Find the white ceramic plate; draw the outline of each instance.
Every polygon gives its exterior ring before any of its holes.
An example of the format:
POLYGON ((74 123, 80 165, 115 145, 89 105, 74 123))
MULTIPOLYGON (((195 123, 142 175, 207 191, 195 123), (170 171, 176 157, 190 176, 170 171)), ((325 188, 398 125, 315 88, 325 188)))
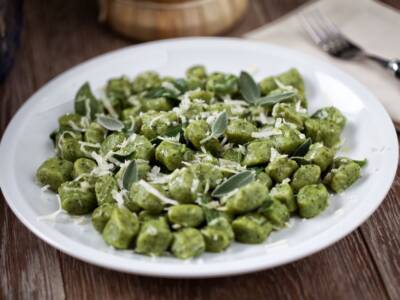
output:
POLYGON ((384 198, 390 187, 395 174, 398 158, 398 144, 394 128, 388 115, 376 98, 363 86, 336 68, 295 51, 263 43, 221 38, 191 38, 161 41, 130 47, 104 55, 77 66, 54 79, 33 95, 16 114, 4 134, 0 148, 0 184, 9 206, 23 223, 40 238, 69 255, 97 265, 125 272, 166 277, 208 277, 235 274, 269 268, 293 261, 325 248, 351 232, 372 214, 384 198), (54 154, 48 135, 57 125, 57 119, 61 114, 72 111, 74 94, 83 82, 89 81, 94 89, 101 88, 109 78, 125 74, 131 77, 142 71, 152 69, 164 75, 183 76, 186 68, 197 63, 205 64, 210 71, 219 70, 237 73, 241 70, 257 68, 256 80, 295 67, 304 75, 311 113, 320 106, 335 105, 347 116, 349 122, 343 134, 345 154, 357 159, 368 158, 368 165, 363 171, 363 177, 345 193, 331 198, 329 207, 319 216, 310 220, 294 219, 289 228, 271 234, 267 242, 260 245, 233 244, 226 252, 219 254, 206 253, 197 259, 183 261, 170 257, 152 258, 135 254, 131 251, 115 251, 105 245, 100 236, 92 227, 88 218, 82 220, 60 215, 57 222, 38 220, 38 216, 49 214, 57 209, 57 201, 51 192, 42 192, 34 179, 36 169, 44 160, 54 154))

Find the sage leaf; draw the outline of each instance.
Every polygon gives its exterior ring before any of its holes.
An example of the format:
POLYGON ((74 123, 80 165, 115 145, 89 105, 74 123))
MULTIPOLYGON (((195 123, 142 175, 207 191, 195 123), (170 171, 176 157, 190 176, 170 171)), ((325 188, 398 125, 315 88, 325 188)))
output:
MULTIPOLYGON (((182 125, 177 125, 172 127, 171 127, 168 129, 166 131, 162 136, 158 136, 150 140, 152 142, 150 143, 154 143, 157 145, 165 138, 173 138, 178 136, 178 134, 182 133, 182 125)), ((177 138, 177 143, 181 138, 181 136, 180 135, 178 140, 177 138)))
POLYGON ((139 179, 137 165, 135 160, 134 160, 130 162, 125 171, 123 176, 122 183, 124 189, 129 190, 133 183, 138 181, 139 179))
POLYGON ((240 74, 239 81, 239 85, 240 91, 243 97, 246 101, 250 103, 254 103, 261 95, 260 89, 258 85, 250 74, 244 71, 243 70, 240 74))
POLYGON ((255 180, 255 173, 252 171, 243 171, 243 172, 236 174, 232 176, 227 180, 215 188, 211 195, 214 197, 220 197, 228 193, 249 183, 255 180))
POLYGON ((310 147, 312 142, 311 138, 307 138, 301 145, 297 147, 297 149, 293 152, 292 156, 297 157, 301 157, 305 155, 308 151, 310 147))
POLYGON ((208 208, 207 206, 203 205, 202 207, 205 218, 207 222, 208 223, 209 223, 213 220, 217 218, 223 217, 221 218, 227 218, 227 217, 225 213, 214 208, 208 208))
POLYGON ((168 137, 174 137, 178 135, 182 130, 182 125, 178 125, 173 127, 172 127, 167 130, 163 136, 168 137))
POLYGON ((225 131, 228 125, 228 120, 226 112, 222 112, 216 119, 212 125, 211 130, 211 134, 207 137, 200 141, 201 144, 203 144, 208 141, 214 138, 217 138, 222 135, 225 131))
POLYGON ((287 100, 291 98, 297 94, 293 91, 288 91, 280 94, 271 95, 263 97, 256 99, 254 103, 257 105, 273 105, 287 100))
POLYGON ((91 90, 91 88, 88 82, 85 82, 80 88, 76 94, 75 98, 75 102, 74 104, 76 113, 89 118, 90 119, 94 119, 94 118, 96 114, 101 112, 101 107, 100 102, 96 99, 91 90))
POLYGON ((291 85, 287 85, 282 82, 282 81, 277 78, 274 78, 274 80, 275 84, 279 87, 277 88, 288 91, 293 91, 294 87, 291 85))
POLYGON ((120 121, 114 118, 113 118, 106 116, 100 115, 98 116, 97 117, 97 123, 98 123, 102 126, 108 130, 113 131, 119 131, 123 129, 124 128, 124 124, 120 121))
POLYGON ((215 136, 219 136, 223 134, 226 129, 228 124, 228 120, 226 112, 222 112, 217 118, 213 124, 212 127, 212 131, 215 136))
POLYGON ((298 163, 300 165, 304 165, 311 164, 311 161, 308 160, 301 156, 293 156, 289 159, 296 161, 296 163, 298 163))
POLYGON ((353 160, 353 162, 357 163, 360 167, 364 167, 367 163, 367 159, 362 159, 364 160, 353 160))
POLYGON ((144 92, 143 97, 151 99, 163 97, 170 98, 177 98, 181 93, 178 89, 174 88, 177 90, 170 89, 160 86, 161 87, 156 87, 144 92))

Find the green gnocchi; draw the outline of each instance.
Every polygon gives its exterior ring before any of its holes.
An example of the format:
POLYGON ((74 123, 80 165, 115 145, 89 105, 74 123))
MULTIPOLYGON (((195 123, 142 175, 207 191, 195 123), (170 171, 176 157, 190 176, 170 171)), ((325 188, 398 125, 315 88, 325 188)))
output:
POLYGON ((225 251, 234 241, 247 244, 263 243, 271 233, 286 227, 291 218, 310 218, 318 216, 329 204, 329 194, 342 192, 354 184, 361 175, 365 162, 335 156, 340 147, 341 134, 347 123, 346 117, 335 107, 324 107, 311 114, 306 111, 308 106, 304 81, 299 71, 293 68, 275 76, 270 76, 257 83, 250 74, 243 72, 239 75, 220 72, 209 73, 203 65, 194 65, 187 70, 184 78, 163 77, 154 71, 143 72, 132 79, 125 76, 110 79, 106 84, 103 99, 98 99, 87 82, 78 90, 75 100, 75 112, 59 116, 58 127, 51 135, 55 148, 55 155, 42 163, 37 170, 36 177, 39 184, 47 187, 58 194, 62 210, 71 215, 91 215, 92 226, 102 237, 105 243, 117 249, 131 249, 137 253, 151 256, 172 255, 180 259, 189 259, 205 252, 219 253, 225 251))

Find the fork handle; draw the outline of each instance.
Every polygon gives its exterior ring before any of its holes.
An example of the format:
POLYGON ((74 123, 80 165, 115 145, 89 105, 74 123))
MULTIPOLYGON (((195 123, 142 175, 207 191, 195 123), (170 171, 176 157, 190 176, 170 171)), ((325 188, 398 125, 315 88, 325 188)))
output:
POLYGON ((376 62, 385 68, 393 72, 395 76, 399 79, 400 79, 400 60, 396 59, 389 60, 373 55, 366 55, 366 57, 376 62))
POLYGON ((400 79, 400 60, 391 60, 390 62, 389 60, 388 68, 394 72, 395 76, 399 79, 400 79))

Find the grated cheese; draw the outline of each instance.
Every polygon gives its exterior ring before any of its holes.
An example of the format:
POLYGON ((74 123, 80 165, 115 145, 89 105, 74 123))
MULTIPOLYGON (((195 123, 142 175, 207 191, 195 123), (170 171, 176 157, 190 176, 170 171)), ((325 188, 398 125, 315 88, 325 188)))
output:
POLYGON ((150 182, 155 183, 163 184, 168 183, 168 182, 170 179, 170 175, 164 174, 160 172, 160 167, 156 166, 154 166, 151 170, 151 171, 147 173, 147 178, 150 182))
POLYGON ((151 225, 146 228, 146 232, 150 235, 154 236, 157 235, 158 232, 157 228, 152 225, 151 225))
POLYGON ((167 204, 173 205, 177 205, 178 203, 177 201, 169 198, 160 193, 160 192, 144 180, 140 180, 138 183, 148 192, 159 199, 163 202, 167 204))
POLYGON ((251 136, 254 138, 268 138, 272 136, 281 135, 283 134, 281 130, 276 128, 266 128, 266 129, 256 132, 252 132, 251 136))
POLYGON ((117 202, 118 207, 124 207, 124 198, 127 192, 127 190, 123 189, 120 191, 114 190, 112 191, 112 195, 113 199, 117 202))
POLYGON ((126 100, 131 104, 133 105, 131 106, 137 107, 141 107, 141 103, 137 95, 133 95, 131 96, 126 100))
POLYGON ((206 180, 206 182, 205 187, 203 193, 206 194, 207 194, 210 188, 210 181, 208 177, 206 180))
POLYGON ((102 101, 104 105, 104 106, 109 113, 114 117, 118 118, 118 114, 114 109, 109 99, 107 98, 109 97, 104 97, 102 101))
POLYGON ((59 195, 57 195, 58 206, 57 210, 52 213, 48 214, 49 215, 38 216, 37 219, 39 221, 55 221, 58 216, 59 215, 64 213, 64 212, 61 205, 61 199, 59 195))
POLYGON ((45 186, 41 187, 40 191, 41 189, 41 192, 45 192, 49 190, 50 186, 51 185, 43 185, 45 186))
POLYGON ((198 188, 200 184, 200 182, 198 178, 194 178, 191 185, 191 189, 190 190, 192 194, 195 194, 196 193, 198 188))
POLYGON ((172 226, 171 227, 176 230, 181 228, 182 226, 179 224, 172 224, 172 226))
POLYGON ((97 167, 92 170, 91 174, 94 175, 92 174, 99 176, 108 175, 114 167, 114 165, 113 164, 108 162, 107 159, 109 154, 111 153, 110 157, 112 154, 112 152, 108 153, 105 157, 103 157, 95 152, 94 151, 89 155, 96 161, 97 165, 97 167))
POLYGON ((241 154, 245 155, 246 153, 246 147, 243 145, 238 145, 238 150, 241 154))
POLYGON ((295 111, 301 113, 307 113, 307 110, 301 106, 301 101, 297 101, 295 105, 295 111))
POLYGON ((85 102, 86 116, 89 119, 91 115, 91 110, 90 103, 89 99, 85 99, 84 102, 85 102))
POLYGON ((225 151, 233 148, 233 144, 232 143, 228 143, 224 145, 223 146, 223 150, 225 151))
POLYGON ((273 147, 271 147, 271 151, 270 160, 271 162, 275 160, 279 157, 283 157, 287 155, 282 155, 273 147))
POLYGON ((73 130, 81 132, 85 132, 86 131, 85 129, 78 126, 71 120, 67 122, 69 123, 68 124, 73 130))
POLYGON ((180 92, 171 82, 165 81, 163 82, 162 82, 161 86, 168 90, 169 90, 175 93, 180 94, 180 92))
POLYGON ((75 132, 66 130, 67 131, 62 132, 58 140, 56 149, 57 149, 61 148, 63 143, 64 143, 65 136, 67 133, 72 135, 74 138, 78 138, 77 134, 75 132))

